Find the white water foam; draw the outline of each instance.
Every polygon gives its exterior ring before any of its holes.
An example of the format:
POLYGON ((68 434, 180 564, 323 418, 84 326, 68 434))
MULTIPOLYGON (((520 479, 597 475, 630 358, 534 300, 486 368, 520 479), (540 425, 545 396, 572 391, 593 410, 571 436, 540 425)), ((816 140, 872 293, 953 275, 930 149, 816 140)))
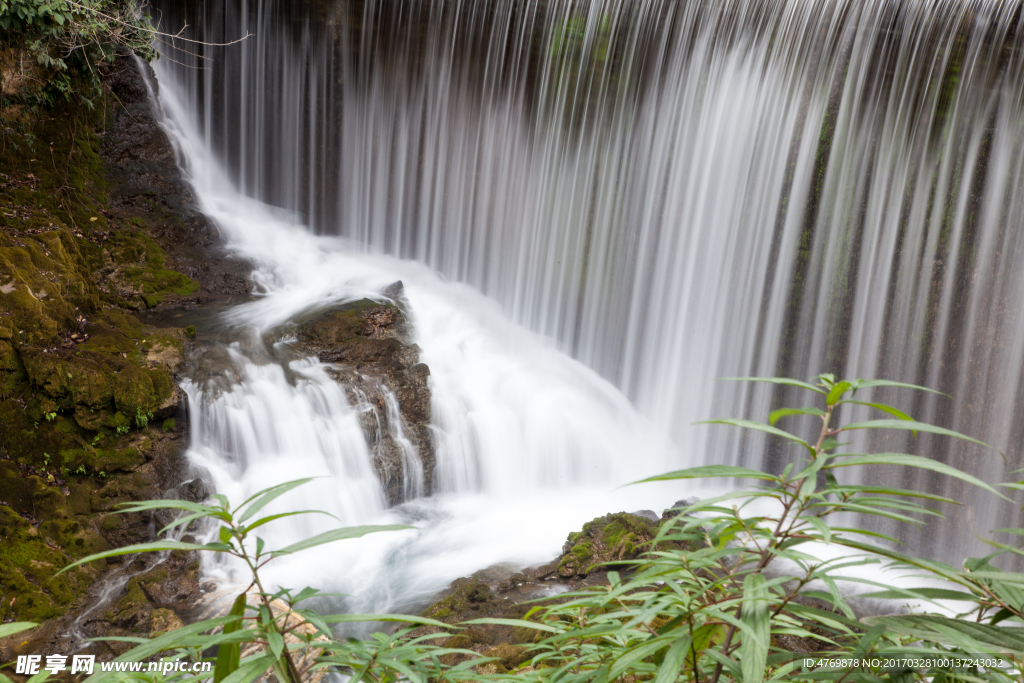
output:
MULTIPOLYGON (((172 75, 158 69, 166 123, 204 211, 219 228, 230 250, 253 262, 260 297, 226 312, 226 321, 240 330, 252 330, 245 343, 231 344, 227 389, 209 390, 204 385, 186 381, 194 427, 190 460, 207 472, 215 489, 236 504, 266 486, 309 475, 319 479, 277 500, 266 512, 314 508, 331 513, 343 525, 401 522, 414 525, 417 530, 374 535, 275 560, 264 573, 268 583, 292 587, 310 585, 351 595, 347 608, 374 612, 411 606, 428 598, 456 578, 504 561, 526 566, 552 560, 569 532, 602 513, 643 508, 660 510, 695 490, 691 485, 665 484, 615 488, 682 464, 684 458, 611 384, 543 339, 510 322, 497 305, 466 285, 448 282, 423 265, 371 253, 343 239, 313 235, 289 216, 238 193, 209 157, 177 97, 172 75), (283 368, 262 345, 260 334, 317 305, 376 296, 394 281, 401 279, 422 361, 429 366, 437 447, 436 494, 387 511, 359 422, 342 389, 317 359, 293 361, 283 368)), ((283 519, 264 528, 269 549, 340 525, 327 516, 317 515, 283 519)), ((208 560, 204 570, 214 577, 245 579, 241 566, 208 560)))

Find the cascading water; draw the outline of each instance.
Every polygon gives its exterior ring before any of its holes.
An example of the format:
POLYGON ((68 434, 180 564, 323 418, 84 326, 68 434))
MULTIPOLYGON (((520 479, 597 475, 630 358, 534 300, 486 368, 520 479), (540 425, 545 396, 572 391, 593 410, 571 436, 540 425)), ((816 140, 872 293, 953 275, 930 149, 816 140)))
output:
MULTIPOLYGON (((436 593, 454 578, 503 561, 526 565, 548 561, 558 552, 567 530, 608 511, 670 505, 676 492, 669 489, 610 491, 614 486, 667 469, 674 459, 670 445, 610 383, 509 320, 495 304, 467 286, 444 281, 424 265, 369 253, 347 240, 314 235, 282 213, 237 193, 208 155, 176 94, 172 76, 160 70, 165 119, 205 213, 218 225, 229 247, 252 261, 261 297, 223 312, 229 342, 222 350, 225 360, 211 378, 186 380, 193 434, 189 457, 219 492, 238 502, 265 487, 303 476, 317 479, 274 502, 272 510, 318 509, 330 514, 281 519, 260 531, 269 549, 339 526, 399 521, 419 526, 419 531, 372 536, 273 562, 263 575, 277 585, 306 584, 349 594, 349 608, 367 611, 406 608, 436 593), (385 392, 382 419, 403 455, 406 504, 387 510, 382 488, 374 471, 358 404, 353 405, 325 362, 296 356, 291 339, 278 333, 280 326, 320 305, 381 295, 396 279, 403 282, 402 297, 431 376, 432 406, 437 444, 432 498, 423 498, 423 473, 416 451, 404 436, 393 396, 385 392)), ((211 562, 208 573, 230 579, 236 567, 211 562)))
MULTIPOLYGON (((759 417, 793 395, 714 379, 742 375, 810 376, 823 371, 928 384, 957 400, 892 392, 875 396, 910 407, 910 413, 982 438, 1008 454, 1006 462, 973 447, 911 436, 857 444, 924 453, 991 481, 1002 481, 1023 457, 1019 402, 1024 383, 1024 35, 1020 3, 995 0, 726 0, 715 2, 595 0, 319 0, 307 2, 225 1, 163 4, 163 27, 193 26, 190 37, 215 43, 253 35, 229 47, 166 44, 158 70, 197 177, 220 165, 230 180, 199 182, 203 202, 237 249, 265 270, 268 296, 233 313, 235 323, 264 329, 319 301, 377 293, 396 278, 405 281, 425 362, 431 367, 440 452, 435 484, 444 492, 524 490, 619 483, 672 464, 717 462, 779 468, 787 455, 776 444, 691 425, 700 418, 745 414, 759 417), (656 426, 649 427, 612 388, 505 319, 504 315, 608 379, 656 426), (235 191, 287 210, 324 237, 313 237, 235 191), (664 432, 677 448, 639 442, 664 432), (428 269, 469 286, 442 284, 428 269)), ((961 557, 970 534, 1013 525, 1018 511, 943 481, 911 482, 971 504, 923 537, 904 536, 916 552, 961 557)), ((313 367, 282 401, 309 402, 313 367)), ((285 456, 259 439, 253 446, 274 462, 285 456)), ((248 477, 254 458, 238 458, 236 476, 248 477)), ((890 481, 912 475, 863 473, 890 481)), ((365 515, 387 514, 366 502, 365 515)))

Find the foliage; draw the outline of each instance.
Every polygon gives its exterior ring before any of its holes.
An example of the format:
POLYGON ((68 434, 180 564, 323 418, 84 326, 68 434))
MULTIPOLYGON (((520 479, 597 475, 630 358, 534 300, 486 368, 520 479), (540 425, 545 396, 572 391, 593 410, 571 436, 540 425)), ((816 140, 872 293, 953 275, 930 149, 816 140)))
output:
POLYGON ((148 59, 155 57, 152 41, 153 33, 140 0, 0 0, 0 44, 12 47, 0 56, 0 123, 5 137, 26 136, 25 120, 36 118, 39 110, 52 107, 61 100, 76 100, 91 108, 101 92, 100 66, 113 62, 118 49, 127 49, 148 59), (25 57, 35 61, 37 66, 25 65, 25 57))
MULTIPOLYGON (((921 502, 955 502, 916 491, 839 482, 838 475, 855 465, 902 465, 940 472, 1001 495, 984 482, 936 461, 910 454, 836 454, 839 434, 856 429, 899 429, 940 434, 979 443, 963 435, 918 421, 887 405, 854 401, 856 391, 878 386, 907 386, 889 382, 841 381, 822 374, 816 384, 780 380, 818 394, 821 407, 776 410, 765 423, 736 420, 713 421, 764 432, 787 440, 804 452, 804 458, 778 475, 726 465, 699 467, 655 477, 647 481, 723 477, 760 481, 762 485, 691 505, 662 530, 653 543, 676 542, 683 546, 704 545, 697 551, 658 551, 635 563, 636 573, 626 580, 610 572, 610 586, 575 593, 569 602, 545 609, 542 625, 553 629, 539 644, 533 665, 546 667, 536 681, 617 681, 627 674, 660 682, 684 681, 845 680, 1017 680, 1010 672, 1024 666, 1024 642, 1018 627, 1024 619, 1024 575, 1002 572, 991 564, 994 556, 968 560, 962 569, 897 553, 878 535, 829 521, 844 512, 918 523, 912 514, 936 515, 921 502), (941 614, 915 614, 857 619, 848 593, 859 583, 868 596, 918 604, 917 611, 937 606, 936 600, 957 600, 968 606, 955 618, 941 614), (885 562, 888 571, 901 570, 924 579, 919 587, 900 588, 854 575, 851 570, 885 562), (873 659, 877 665, 802 671, 804 657, 791 654, 794 644, 812 652, 811 658, 873 659), (773 424, 790 415, 812 415, 821 419, 820 432, 812 443, 773 424), (833 426, 838 407, 852 402, 898 417, 833 426), (978 656, 1000 665, 984 669, 972 665, 978 656), (829 560, 829 546, 848 550, 829 560), (926 662, 923 666, 900 665, 908 658, 926 662)), ((995 543, 999 553, 1021 551, 995 543)))
MULTIPOLYGON (((990 485, 946 465, 916 455, 839 453, 838 435, 855 429, 895 429, 938 434, 980 444, 970 437, 918 421, 892 406, 853 399, 859 390, 906 385, 879 381, 840 381, 822 374, 815 383, 757 378, 810 391, 820 405, 774 411, 766 423, 730 419, 713 421, 769 434, 790 442, 801 455, 779 475, 737 467, 714 465, 671 472, 645 481, 726 477, 759 483, 688 507, 661 528, 650 553, 631 563, 631 575, 608 572, 609 584, 560 595, 561 602, 539 606, 522 620, 480 619, 464 624, 498 623, 537 631, 530 659, 512 673, 487 673, 483 657, 446 665, 446 655, 475 653, 433 645, 450 626, 424 618, 389 615, 321 615, 296 605, 318 594, 313 590, 268 592, 259 579, 259 569, 272 558, 323 543, 398 527, 361 527, 330 532, 276 551, 266 551, 254 530, 292 512, 249 520, 273 499, 308 480, 292 482, 261 492, 233 510, 222 496, 214 496, 215 505, 162 500, 128 505, 126 512, 171 507, 186 513, 163 532, 208 518, 220 523, 217 541, 202 545, 165 541, 119 549, 81 559, 81 563, 125 553, 174 549, 225 552, 243 560, 251 569, 258 602, 252 606, 240 595, 230 614, 139 643, 119 660, 136 661, 155 656, 201 658, 204 650, 218 645, 215 682, 247 683, 271 668, 282 682, 300 680, 293 658, 314 650, 320 655, 316 666, 348 674, 352 681, 490 681, 604 683, 649 680, 656 683, 740 681, 1012 681, 1024 665, 1024 575, 1002 571, 993 564, 1001 553, 1023 554, 1021 550, 993 542, 994 555, 967 560, 961 570, 941 562, 912 558, 892 550, 890 538, 842 525, 843 513, 875 516, 916 524, 920 515, 937 516, 926 504, 953 501, 917 491, 839 481, 855 466, 910 466, 951 476, 1001 497, 990 485), (443 630, 427 636, 409 627, 363 640, 335 638, 332 624, 388 619, 443 630), (909 613, 857 618, 851 588, 865 596, 913 605, 909 613), (814 416, 822 423, 813 442, 775 425, 795 415, 814 416), (848 403, 882 411, 888 418, 837 425, 837 409, 848 403), (882 569, 921 579, 919 587, 902 587, 856 575, 856 569, 874 565, 876 578, 882 569), (285 626, 293 613, 316 629, 299 638, 285 626), (861 665, 820 666, 826 657, 861 665), (263 648, 242 657, 252 642, 263 648), (994 664, 978 666, 979 656, 994 664)), ((94 676, 91 680, 127 676, 113 673, 94 676)), ((182 683, 200 678, 177 674, 182 683)))

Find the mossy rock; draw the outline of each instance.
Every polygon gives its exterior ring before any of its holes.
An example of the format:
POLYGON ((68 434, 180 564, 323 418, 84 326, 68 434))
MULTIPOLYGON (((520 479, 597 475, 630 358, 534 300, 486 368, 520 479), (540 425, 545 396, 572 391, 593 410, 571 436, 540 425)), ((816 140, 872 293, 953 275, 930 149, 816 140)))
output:
MULTIPOLYGON (((40 532, 8 506, 0 506, 0 593, 15 597, 14 605, 6 604, 8 617, 21 621, 41 621, 61 614, 85 592, 95 576, 95 569, 86 567, 76 568, 55 577, 57 571, 70 563, 72 556, 53 540, 50 531, 63 540, 78 538, 81 531, 71 532, 72 524, 51 526, 40 532)), ((86 545, 76 547, 72 541, 71 545, 76 553, 86 545)))
POLYGON ((502 666, 507 670, 511 670, 516 668, 528 658, 527 654, 527 648, 519 645, 515 645, 507 643, 502 643, 487 650, 482 653, 484 657, 492 657, 497 658, 502 666))
POLYGON ((118 626, 139 632, 144 630, 148 633, 149 620, 153 609, 142 588, 140 580, 138 577, 129 580, 125 587, 123 597, 107 612, 106 617, 109 621, 118 626))
POLYGON ((658 532, 658 524, 644 517, 621 512, 603 516, 585 524, 581 532, 569 534, 558 568, 558 575, 567 578, 582 578, 599 565, 634 559, 650 549, 651 542, 658 532))
POLYGON ((60 490, 52 486, 40 476, 24 476, 12 462, 0 460, 0 500, 14 509, 24 512, 39 520, 66 518, 69 514, 65 497, 60 490))
POLYGON ((160 608, 152 610, 149 620, 150 639, 184 627, 184 624, 180 617, 171 610, 166 608, 160 608))

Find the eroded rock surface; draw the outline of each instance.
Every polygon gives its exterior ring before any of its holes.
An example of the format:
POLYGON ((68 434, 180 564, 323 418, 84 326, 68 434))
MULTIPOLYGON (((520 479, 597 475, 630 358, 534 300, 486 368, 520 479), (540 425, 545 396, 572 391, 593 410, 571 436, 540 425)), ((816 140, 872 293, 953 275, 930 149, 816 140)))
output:
POLYGON ((410 327, 399 305, 365 299, 318 312, 298 321, 295 332, 300 349, 332 365, 331 374, 346 387, 349 403, 361 410, 360 417, 367 440, 374 457, 374 466, 383 485, 390 504, 396 504, 415 495, 429 495, 434 466, 434 447, 430 424, 429 368, 418 361, 420 350, 411 340, 410 327))

